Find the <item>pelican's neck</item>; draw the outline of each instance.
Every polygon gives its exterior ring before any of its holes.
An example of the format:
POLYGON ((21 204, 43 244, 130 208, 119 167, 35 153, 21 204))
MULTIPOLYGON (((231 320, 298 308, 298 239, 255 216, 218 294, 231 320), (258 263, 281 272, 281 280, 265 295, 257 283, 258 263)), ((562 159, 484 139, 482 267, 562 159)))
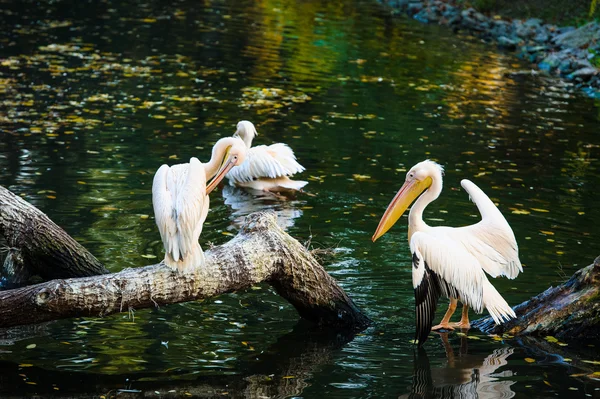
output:
POLYGON ((244 142, 247 148, 251 148, 254 135, 252 132, 247 132, 247 130, 245 134, 240 136, 244 142))
POLYGON ((234 144, 236 139, 232 137, 226 137, 228 138, 223 138, 217 141, 213 147, 212 152, 211 158, 209 162, 203 165, 205 170, 207 180, 211 179, 212 177, 216 175, 223 161, 223 159, 228 148, 234 144))
POLYGON ((253 132, 248 130, 249 129, 242 130, 243 133, 242 134, 238 134, 239 136, 243 141, 248 149, 251 148, 253 139, 255 136, 253 132))
POLYGON ((235 134, 240 138, 241 138, 248 149, 251 148, 252 142, 257 133, 256 129, 252 123, 248 121, 242 121, 238 124, 238 128, 235 134))
POLYGON ((432 183, 430 187, 420 195, 411 208, 409 214, 408 240, 410 241, 413 233, 426 229, 428 226, 423 219, 423 211, 429 204, 439 197, 442 190, 442 177, 440 172, 440 176, 432 176, 432 183))

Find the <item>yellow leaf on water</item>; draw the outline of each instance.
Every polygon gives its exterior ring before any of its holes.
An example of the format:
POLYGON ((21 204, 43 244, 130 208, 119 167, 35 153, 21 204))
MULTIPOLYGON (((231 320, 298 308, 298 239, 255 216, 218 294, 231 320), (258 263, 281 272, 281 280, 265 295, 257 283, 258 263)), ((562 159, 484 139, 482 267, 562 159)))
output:
POLYGON ((599 365, 600 365, 600 361, 584 360, 582 360, 582 362, 590 364, 599 365))
POLYGON ((554 232, 550 231, 546 231, 540 230, 540 232, 546 235, 554 235, 554 232))
POLYGON ((360 181, 364 181, 372 178, 371 177, 370 175, 353 174, 354 181, 355 180, 360 181))
POLYGON ((234 236, 234 234, 229 232, 224 231, 220 234, 227 236, 234 236))
POLYGON ((297 377, 290 375, 282 377, 284 379, 293 379, 297 377))
POLYGON ((142 256, 142 257, 150 259, 156 258, 156 256, 151 254, 145 254, 140 256, 142 256))
POLYGON ((525 358, 524 360, 529 363, 534 363, 536 360, 532 358, 525 358))
POLYGON ((32 364, 22 363, 24 364, 19 364, 19 367, 31 367, 34 365, 32 364))
POLYGON ((144 220, 149 218, 149 215, 143 214, 141 216, 140 214, 140 219, 144 219, 144 220))
POLYGON ((552 336, 546 336, 545 339, 548 342, 553 343, 557 343, 558 341, 559 340, 552 336))
POLYGON ((530 214, 530 212, 526 210, 518 209, 516 209, 511 212, 514 214, 518 214, 525 215, 530 214))
POLYGON ((543 382, 548 386, 552 387, 552 386, 548 381, 544 380, 543 382))
POLYGON ((544 213, 550 212, 549 210, 538 208, 530 208, 534 211, 544 213))
POLYGON ((26 346, 26 349, 32 349, 36 348, 37 345, 35 344, 30 344, 26 346))
POLYGON ((77 184, 83 185, 88 184, 84 181, 77 181, 77 184))

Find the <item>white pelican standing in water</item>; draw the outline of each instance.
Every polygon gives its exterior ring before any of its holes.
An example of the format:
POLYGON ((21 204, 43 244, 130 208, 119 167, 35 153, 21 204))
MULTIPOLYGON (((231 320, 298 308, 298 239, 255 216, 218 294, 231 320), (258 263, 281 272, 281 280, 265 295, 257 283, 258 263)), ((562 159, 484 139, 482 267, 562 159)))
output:
POLYGON ((387 208, 372 238, 373 242, 386 233, 396 222, 414 200, 419 197, 411 209, 409 215, 408 237, 412 256, 412 278, 415 295, 417 338, 420 347, 425 341, 430 331, 439 297, 443 295, 450 298, 450 306, 443 319, 434 329, 453 329, 449 322, 459 300, 464 304, 461 321, 455 327, 469 328, 468 311, 469 306, 480 314, 485 307, 497 324, 516 317, 515 313, 485 276, 484 271, 493 277, 504 276, 513 279, 523 270, 518 255, 518 248, 513 231, 498 209, 485 193, 469 180, 462 180, 461 184, 481 213, 482 220, 474 225, 455 228, 443 226, 430 227, 423 220, 423 212, 426 206, 436 199, 441 194, 443 167, 432 161, 426 160, 412 167, 407 174, 405 182, 387 208))
POLYGON ((187 272, 204 265, 204 255, 198 240, 209 209, 209 195, 231 168, 242 163, 245 159, 246 145, 238 138, 229 137, 221 139, 214 145, 211 158, 207 164, 203 164, 193 156, 188 163, 174 165, 170 167, 165 164, 158 169, 153 180, 152 195, 155 218, 165 250, 165 256, 164 261, 166 265, 181 272, 187 272), (207 178, 215 177, 207 187, 207 178))
POLYGON ((267 192, 290 191, 300 190, 309 182, 305 181, 291 180, 289 177, 306 169, 298 163, 292 150, 288 145, 281 143, 251 147, 253 139, 257 134, 255 127, 250 121, 239 121, 234 136, 242 139, 248 148, 245 162, 231 170, 227 175, 229 182, 232 186, 244 187, 267 192))

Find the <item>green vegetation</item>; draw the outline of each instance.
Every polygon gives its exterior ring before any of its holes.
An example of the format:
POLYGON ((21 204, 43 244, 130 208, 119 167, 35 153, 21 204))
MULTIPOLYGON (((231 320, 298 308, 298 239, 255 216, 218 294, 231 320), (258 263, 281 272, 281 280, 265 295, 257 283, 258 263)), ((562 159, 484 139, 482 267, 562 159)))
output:
POLYGON ((573 0, 569 1, 559 0, 523 0, 519 1, 509 0, 459 0, 463 5, 472 7, 484 13, 497 14, 509 18, 539 18, 547 22, 562 25, 581 25, 595 19, 600 21, 600 9, 597 5, 599 0, 573 0))

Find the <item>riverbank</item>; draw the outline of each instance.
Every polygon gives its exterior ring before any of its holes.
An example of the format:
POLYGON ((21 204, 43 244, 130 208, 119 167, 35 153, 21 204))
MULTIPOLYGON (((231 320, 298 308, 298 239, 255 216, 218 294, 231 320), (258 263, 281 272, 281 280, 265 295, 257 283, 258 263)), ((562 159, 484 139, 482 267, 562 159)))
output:
POLYGON ((495 42, 500 48, 516 52, 517 56, 530 62, 543 72, 570 80, 590 96, 600 99, 600 27, 600 23, 594 21, 577 28, 570 26, 560 26, 544 23, 540 19, 532 18, 524 20, 503 18, 498 16, 488 16, 472 8, 463 8, 448 1, 434 0, 382 0, 399 12, 405 13, 422 23, 435 23, 447 26, 456 31, 468 31, 475 35, 491 42, 495 42))

